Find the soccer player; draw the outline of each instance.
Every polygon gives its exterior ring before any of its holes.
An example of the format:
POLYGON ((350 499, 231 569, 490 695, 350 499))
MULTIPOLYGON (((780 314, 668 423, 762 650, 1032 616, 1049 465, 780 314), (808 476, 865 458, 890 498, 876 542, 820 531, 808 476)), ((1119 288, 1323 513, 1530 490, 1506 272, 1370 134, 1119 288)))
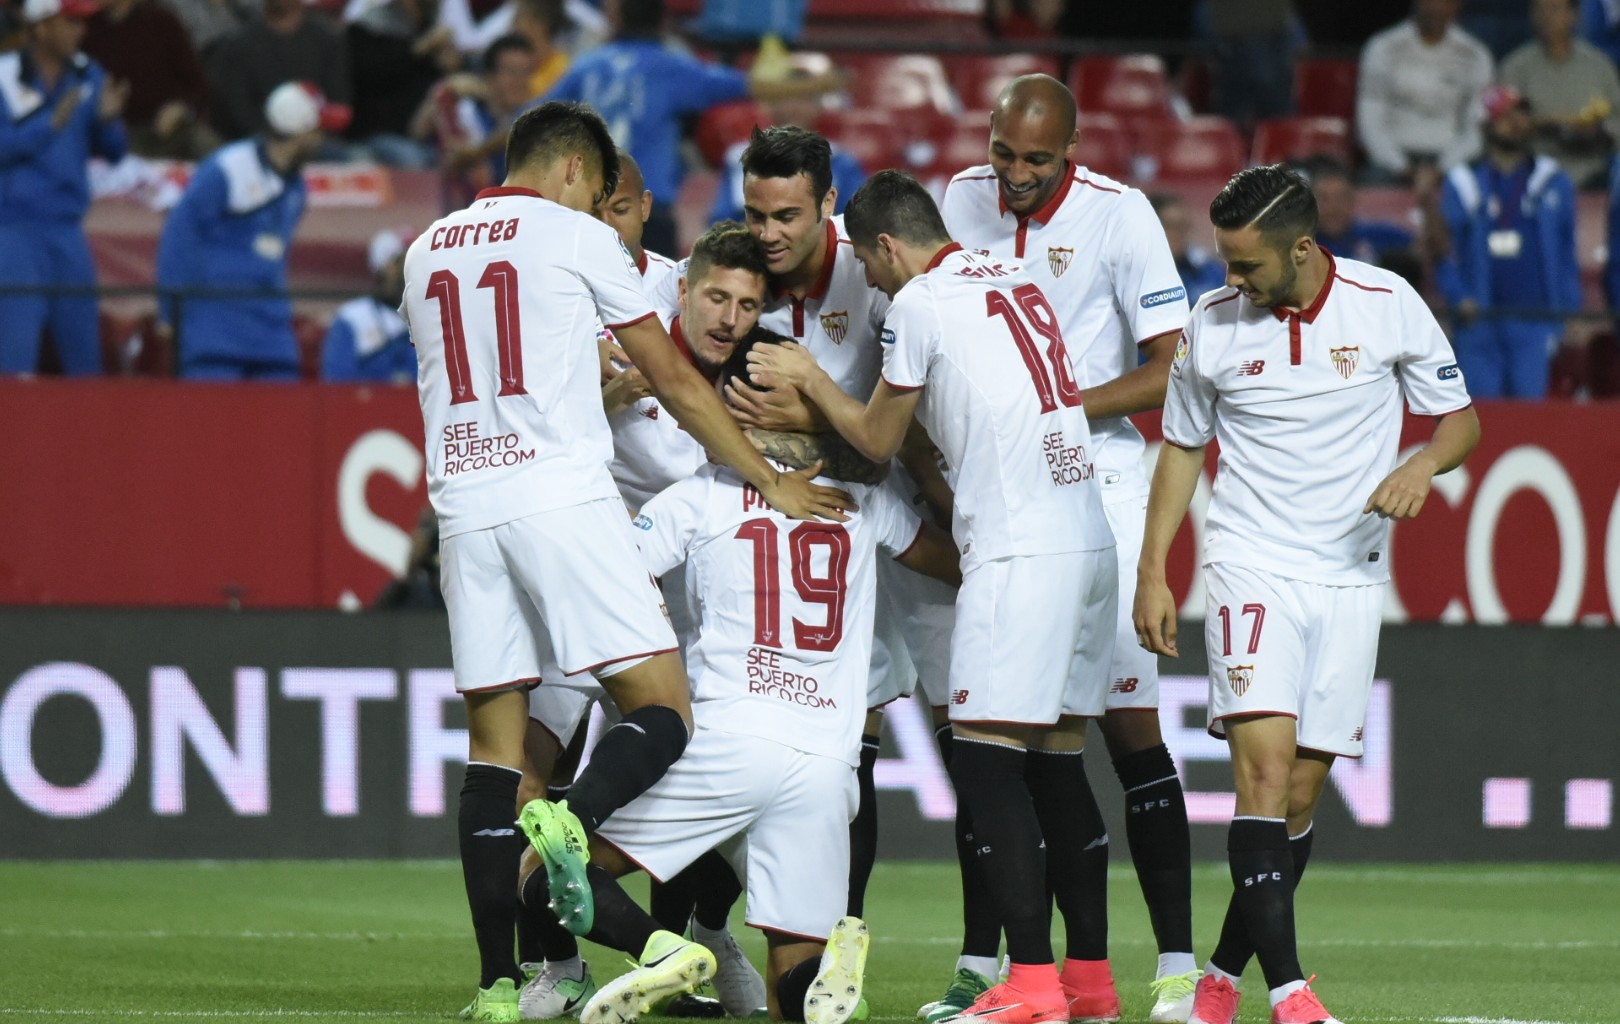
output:
MULTIPOLYGON (((853 259, 842 218, 832 215, 837 203, 830 143, 821 135, 793 125, 754 131, 742 158, 744 204, 748 225, 765 246, 773 289, 760 323, 804 345, 844 392, 864 400, 872 394, 881 370, 880 330, 890 299, 869 283, 858 261, 853 259)), ((895 566, 879 564, 879 598, 860 768, 860 810, 851 828, 853 864, 848 912, 861 917, 866 886, 875 860, 877 840, 875 772, 884 706, 911 691, 917 679, 941 692, 949 675, 949 639, 953 626, 954 592, 895 566)), ((726 395, 743 426, 795 432, 827 430, 825 418, 791 389, 755 389, 739 375, 727 381, 726 395)), ((937 482, 940 474, 928 451, 911 445, 901 451, 901 467, 892 468, 888 485, 905 500, 912 503, 920 481, 937 482)))
POLYGON ((552 658, 566 671, 595 673, 623 714, 561 805, 537 799, 525 807, 521 824, 545 860, 553 899, 570 929, 588 931, 592 909, 584 875, 586 838, 611 813, 651 785, 681 755, 690 734, 690 692, 672 632, 635 549, 633 527, 605 466, 612 451, 599 391, 598 322, 610 328, 664 403, 719 460, 735 465, 772 505, 790 516, 842 518, 848 495, 770 466, 738 430, 706 381, 681 358, 649 306, 621 240, 588 212, 617 186, 618 162, 605 125, 587 106, 551 102, 520 116, 509 137, 507 182, 431 226, 407 251, 404 313, 419 355, 429 488, 442 536, 442 582, 450 621, 455 682, 468 704, 469 760, 458 811, 463 867, 481 958, 480 990, 469 1010, 474 1019, 516 1020, 519 971, 513 955, 511 881, 517 851, 510 828, 523 756, 527 687, 552 658))
MULTIPOLYGON (((694 737, 686 755, 653 787, 605 821, 593 840, 590 874, 599 908, 592 940, 639 955, 640 967, 603 987, 581 1015, 586 1024, 631 1022, 663 995, 688 989, 714 969, 713 957, 700 945, 663 930, 622 892, 614 878, 639 868, 665 879, 716 847, 748 878, 748 922, 767 933, 769 1007, 773 1018, 842 1024, 857 1010, 867 942, 864 923, 843 915, 849 860, 845 831, 856 806, 855 777, 876 592, 877 548, 918 570, 953 582, 959 578, 957 551, 942 530, 922 522, 885 488, 849 484, 860 508, 845 523, 792 523, 731 469, 709 465, 650 500, 636 520, 643 552, 656 575, 689 561, 688 582, 702 581, 700 629, 692 649, 694 737)), ((545 899, 533 877, 525 881, 526 906, 545 899)))
POLYGON ((1165 580, 1165 554, 1190 502, 1210 440, 1220 440, 1220 460, 1205 532, 1210 732, 1229 741, 1238 798, 1227 844, 1234 889, 1218 944, 1197 987, 1193 1024, 1234 1024, 1239 1006, 1238 980, 1252 953, 1260 959, 1277 1024, 1337 1024, 1305 981, 1295 942, 1294 891, 1311 852, 1313 812, 1336 756, 1359 757, 1389 568, 1389 522, 1419 513, 1435 475, 1458 467, 1477 444, 1480 427, 1450 345, 1421 297, 1396 274, 1329 254, 1315 243, 1316 200, 1303 177, 1278 165, 1245 170, 1233 177, 1209 207, 1229 286, 1201 298, 1178 345, 1165 406, 1164 445, 1151 486, 1133 616, 1142 647, 1159 654, 1177 656, 1176 605, 1165 580), (1403 396, 1414 413, 1439 417, 1431 442, 1397 467, 1403 396))
POLYGON ((917 413, 951 469, 955 495, 952 530, 964 561, 951 660, 952 779, 970 814, 1008 942, 1010 979, 982 993, 965 1015, 1016 1024, 1068 1020, 1086 979, 1071 959, 1060 978, 1051 953, 1048 884, 1071 932, 1099 908, 1079 883, 1090 818, 1075 809, 1093 802, 1080 761, 1086 718, 1102 716, 1114 635, 1117 571, 1092 459, 1092 441, 1073 367, 1053 307, 1020 264, 970 252, 951 240, 928 191, 904 172, 883 171, 861 188, 846 210, 845 224, 868 279, 894 299, 885 323, 883 375, 868 403, 848 395, 798 345, 754 350, 750 356, 756 381, 798 388, 857 449, 873 460, 893 457, 917 413))
MULTIPOLYGON (((1050 304, 1076 365, 1093 443, 1091 449, 1118 561, 1121 590, 1106 713, 1099 724, 1127 802, 1126 837, 1160 952, 1150 1021, 1186 1021, 1198 972, 1192 951, 1190 839, 1182 787, 1159 727, 1157 659, 1137 646, 1129 612, 1148 484, 1142 461, 1145 441, 1128 416, 1162 406, 1174 345, 1188 313, 1184 287, 1163 229, 1144 194, 1075 164, 1076 105, 1067 87, 1046 74, 1017 78, 1002 91, 991 116, 988 164, 955 175, 941 204, 945 225, 961 245, 1021 261, 1050 304)), ((1121 1008, 1107 957, 1107 832, 1094 803, 1077 807, 1089 846, 1081 867, 1096 910, 1083 934, 1071 931, 1073 970, 1090 975, 1076 1017, 1088 1020, 1117 1020, 1121 1008)), ((957 975, 944 999, 919 1013, 930 1022, 949 1016, 991 982, 999 936, 994 917, 983 909, 984 883, 964 841, 964 944, 957 975)))

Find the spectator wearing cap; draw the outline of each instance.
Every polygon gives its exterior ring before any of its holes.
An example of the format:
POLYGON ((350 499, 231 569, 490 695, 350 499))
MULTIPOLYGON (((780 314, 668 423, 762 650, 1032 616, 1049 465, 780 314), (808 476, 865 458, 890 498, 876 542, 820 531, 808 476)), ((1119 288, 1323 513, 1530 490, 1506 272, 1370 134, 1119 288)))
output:
POLYGON ((372 293, 349 301, 339 308, 323 343, 322 380, 339 382, 414 383, 417 373, 417 361, 408 326, 398 311, 404 288, 403 265, 409 235, 399 230, 384 230, 373 237, 368 248, 368 261, 373 280, 372 293))
POLYGON ((348 108, 329 103, 311 83, 289 82, 275 88, 264 105, 265 135, 226 145, 200 164, 164 228, 157 253, 161 321, 177 345, 180 376, 191 380, 298 379, 300 367, 287 282, 289 247, 305 207, 306 189, 301 170, 322 145, 323 133, 342 131, 349 118, 348 108))
POLYGON ((1372 37, 1363 49, 1358 80, 1357 131, 1370 160, 1369 175, 1387 180, 1408 179, 1420 165, 1433 164, 1445 170, 1473 159, 1481 151, 1477 99, 1492 80, 1492 58, 1485 46, 1455 23, 1462 0, 1414 0, 1412 17, 1372 37))
POLYGON ((178 17, 152 0, 106 0, 101 9, 88 20, 83 49, 117 79, 130 83, 130 94, 122 115, 129 129, 131 151, 145 157, 196 160, 218 147, 220 139, 206 124, 206 81, 202 66, 178 17))
POLYGON ((1529 147, 1534 128, 1523 96, 1507 86, 1493 86, 1484 95, 1486 156, 1446 174, 1440 204, 1449 235, 1449 252, 1436 268, 1437 281, 1454 315, 1456 351, 1473 397, 1542 398, 1548 390, 1551 359, 1563 335, 1563 314, 1577 312, 1583 300, 1575 244, 1575 190, 1571 180, 1552 159, 1534 154, 1529 147))
POLYGON ((26 43, 22 49, 0 55, 0 290, 0 350, 0 374, 34 373, 38 366, 43 335, 48 326, 64 369, 70 376, 101 373, 96 295, 91 292, 76 294, 59 289, 93 289, 97 281, 83 222, 90 200, 87 165, 92 154, 115 162, 125 155, 128 140, 120 115, 129 87, 113 80, 97 62, 80 52, 85 20, 96 8, 86 0, 25 0, 26 43))
POLYGON ((1512 52, 1502 64, 1500 82, 1521 92, 1530 105, 1536 129, 1535 150, 1556 160, 1580 188, 1603 185, 1616 136, 1620 136, 1620 73, 1607 55, 1576 35, 1577 12, 1573 0, 1531 0, 1531 16, 1537 38, 1512 52))
POLYGON ((239 139, 265 130, 264 109, 269 94, 285 81, 311 82, 331 103, 352 104, 350 73, 344 39, 322 12, 308 8, 302 0, 264 0, 262 14, 219 42, 211 55, 208 68, 215 126, 227 139, 239 139))

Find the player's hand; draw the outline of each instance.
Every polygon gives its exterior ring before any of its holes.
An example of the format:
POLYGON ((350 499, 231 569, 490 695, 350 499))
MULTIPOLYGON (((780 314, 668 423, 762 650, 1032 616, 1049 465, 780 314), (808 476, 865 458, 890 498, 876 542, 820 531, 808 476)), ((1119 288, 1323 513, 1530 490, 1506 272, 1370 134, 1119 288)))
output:
POLYGON ((1363 510, 1363 514, 1376 513, 1382 518, 1397 519, 1415 518, 1421 510, 1431 489, 1434 470, 1421 451, 1387 476, 1375 490, 1363 510))
POLYGON ((807 348, 792 342, 770 345, 755 345, 749 352, 747 361, 751 380, 762 388, 789 388, 802 391, 810 378, 822 370, 807 348))
POLYGON ((131 92, 131 86, 129 81, 109 77, 105 82, 100 93, 97 112, 100 119, 104 121, 114 119, 120 115, 131 92))
POLYGON ((59 98, 52 111, 51 125, 54 131, 61 131, 65 128, 84 99, 83 90, 76 88, 70 88, 59 98))
POLYGON ((823 464, 819 461, 802 470, 778 472, 774 482, 767 488, 761 488, 761 495, 772 507, 793 519, 824 519, 840 522, 849 521, 846 512, 858 509, 852 496, 842 490, 812 483, 812 479, 821 472, 823 464))
POLYGON ((610 333, 604 332, 598 338, 598 342, 601 382, 604 386, 615 377, 633 366, 628 354, 617 344, 610 333))
POLYGON ((751 386, 741 378, 733 376, 724 386, 723 390, 728 402, 728 408, 738 425, 746 429, 762 429, 786 432, 813 432, 820 429, 810 406, 798 391, 784 387, 765 390, 751 386))
POLYGON ((653 393, 639 370, 631 369, 616 374, 601 390, 605 414, 611 416, 653 393))
POLYGON ((1179 657, 1177 611, 1173 595, 1162 578, 1146 580, 1139 577, 1133 609, 1133 622, 1139 645, 1152 653, 1172 657, 1179 657))

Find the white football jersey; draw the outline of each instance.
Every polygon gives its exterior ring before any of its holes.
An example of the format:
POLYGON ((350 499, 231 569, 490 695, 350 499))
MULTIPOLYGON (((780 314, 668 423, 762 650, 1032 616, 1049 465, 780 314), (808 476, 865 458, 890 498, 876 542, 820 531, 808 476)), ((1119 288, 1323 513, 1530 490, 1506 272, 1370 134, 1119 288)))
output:
POLYGON ((755 489, 731 469, 708 464, 649 501, 634 521, 650 570, 657 576, 686 561, 688 594, 697 617, 697 638, 687 654, 695 707, 704 707, 704 725, 771 739, 803 751, 857 765, 864 718, 876 591, 876 548, 896 558, 914 543, 922 527, 919 518, 885 489, 817 479, 850 490, 859 506, 846 523, 792 520, 769 506, 755 489))
MULTIPOLYGON (((633 511, 665 487, 689 474, 705 461, 706 453, 654 396, 644 397, 608 418, 613 440, 613 458, 609 469, 627 506, 633 511)), ((681 276, 674 261, 646 250, 638 266, 648 298, 677 345, 690 361, 690 351, 679 331, 677 316, 679 311, 678 283, 681 276)))
POLYGON ((1402 395, 1415 414, 1437 416, 1463 409, 1471 402, 1450 344, 1424 301, 1397 275, 1360 262, 1329 257, 1331 276, 1311 307, 1297 312, 1256 307, 1234 288, 1210 292, 1199 301, 1176 351, 1162 425, 1167 442, 1194 449, 1217 439, 1220 449, 1215 487, 1205 526, 1205 564, 1232 563, 1312 583, 1352 586, 1380 583, 1389 579, 1388 520, 1362 511, 1377 486, 1394 469, 1402 423, 1402 395))
POLYGON ((600 221, 552 202, 525 188, 485 189, 468 208, 437 221, 411 244, 405 260, 405 297, 401 307, 419 357, 419 394, 425 427, 428 485, 442 537, 490 527, 539 512, 619 495, 607 470, 613 447, 601 400, 597 336, 600 325, 623 326, 655 316, 630 256, 615 232, 600 221))
POLYGON ((1012 556, 1113 548, 1112 536, 1104 517, 1082 397, 1054 310, 1020 264, 972 253, 953 243, 944 248, 923 274, 911 280, 897 293, 883 332, 884 381, 897 390, 924 389, 918 415, 950 467, 954 495, 953 534, 962 553, 964 571, 984 561, 1012 556))
POLYGON ((770 294, 759 322, 762 326, 791 338, 808 348, 819 364, 844 392, 864 402, 870 398, 881 372, 883 358, 877 340, 890 302, 883 292, 866 284, 864 268, 854 255, 852 245, 844 231, 842 215, 827 220, 827 258, 815 287, 801 300, 785 292, 770 294))
MULTIPOLYGON (((950 236, 964 246, 998 257, 1020 259, 1055 311, 1083 389, 1114 380, 1138 366, 1138 344, 1183 327, 1189 314, 1186 293, 1158 218, 1142 192, 1071 163, 1068 176, 1049 202, 1028 217, 1017 217, 1003 205, 994 171, 988 164, 956 174, 946 189, 941 211, 950 236)), ((1096 466, 1106 476, 1117 473, 1142 478, 1143 437, 1127 417, 1090 419, 1096 466)))

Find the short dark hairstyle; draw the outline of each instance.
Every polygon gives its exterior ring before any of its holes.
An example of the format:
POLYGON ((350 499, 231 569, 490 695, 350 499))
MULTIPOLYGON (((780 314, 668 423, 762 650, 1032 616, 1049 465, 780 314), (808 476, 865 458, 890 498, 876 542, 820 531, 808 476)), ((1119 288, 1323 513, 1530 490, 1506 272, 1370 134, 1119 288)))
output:
POLYGON ((688 261, 686 274, 688 285, 700 280, 714 267, 744 270, 755 274, 769 282, 769 267, 763 245, 743 224, 728 220, 717 223, 696 240, 688 261))
POLYGON ((796 126, 783 125, 762 129, 755 126, 741 160, 744 174, 762 178, 792 178, 803 172, 809 179, 816 204, 821 203, 832 186, 831 147, 827 139, 818 133, 796 126))
POLYGON ((616 147, 604 121, 590 105, 573 101, 552 101, 530 109, 518 117, 511 127, 507 144, 506 159, 509 172, 531 163, 542 163, 577 154, 584 156, 588 167, 601 169, 605 195, 611 195, 617 188, 620 170, 616 147))
POLYGON ((756 345, 767 344, 781 344, 793 342, 794 339, 778 333, 762 325, 757 325, 738 342, 720 372, 718 379, 727 383, 736 377, 756 387, 750 375, 747 359, 749 353, 756 345))
POLYGON ((1285 248, 1302 236, 1314 236, 1317 225, 1317 204, 1309 183, 1301 174, 1280 164, 1245 169, 1233 176, 1210 204, 1210 220, 1216 228, 1231 231, 1255 225, 1276 248, 1285 248))
POLYGON ((526 37, 515 33, 509 33, 499 37, 489 44, 482 55, 480 65, 483 72, 487 74, 495 71, 501 57, 508 52, 521 52, 532 55, 535 49, 526 37))
POLYGON ((918 180, 905 171, 890 169, 878 172, 857 190, 845 210, 845 228, 853 243, 869 248, 874 245, 879 234, 887 234, 902 241, 914 244, 949 241, 950 237, 933 197, 918 180))

